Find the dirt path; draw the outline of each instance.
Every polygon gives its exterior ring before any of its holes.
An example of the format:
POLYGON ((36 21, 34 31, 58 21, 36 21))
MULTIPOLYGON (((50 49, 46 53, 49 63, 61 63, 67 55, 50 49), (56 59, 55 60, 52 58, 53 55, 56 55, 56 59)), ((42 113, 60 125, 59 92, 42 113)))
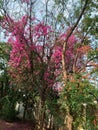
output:
POLYGON ((0 119, 0 130, 34 130, 30 128, 32 128, 32 124, 29 122, 18 122, 20 121, 16 122, 11 122, 1 121, 0 119))

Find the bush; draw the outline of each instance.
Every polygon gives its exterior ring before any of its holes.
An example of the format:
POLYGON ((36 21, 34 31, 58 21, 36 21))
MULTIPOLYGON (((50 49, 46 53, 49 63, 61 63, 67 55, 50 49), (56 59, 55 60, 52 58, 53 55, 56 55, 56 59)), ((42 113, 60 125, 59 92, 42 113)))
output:
POLYGON ((19 112, 15 110, 15 102, 11 102, 8 97, 6 97, 3 102, 2 111, 3 118, 8 121, 14 121, 15 120, 18 113, 19 112))

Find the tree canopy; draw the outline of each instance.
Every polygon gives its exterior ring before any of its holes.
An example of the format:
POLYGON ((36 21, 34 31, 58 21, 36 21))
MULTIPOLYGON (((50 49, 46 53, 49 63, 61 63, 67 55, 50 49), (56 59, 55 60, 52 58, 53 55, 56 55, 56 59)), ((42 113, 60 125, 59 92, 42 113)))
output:
MULTIPOLYGON (((25 93, 25 102, 22 96, 21 102, 24 102, 25 110, 27 110, 28 105, 31 101, 33 111, 34 111, 32 116, 34 121, 36 122, 35 129, 45 130, 49 127, 51 129, 59 129, 60 125, 69 130, 74 129, 78 129, 80 125, 84 128, 88 127, 84 125, 85 120, 83 117, 85 115, 83 107, 83 103, 89 104, 89 111, 93 106, 93 102, 96 98, 97 92, 96 94, 97 89, 95 83, 94 85, 90 82, 97 83, 98 59, 98 47, 97 24, 98 22, 96 10, 97 11, 98 2, 91 0, 80 0, 76 1, 68 0, 47 0, 43 1, 25 0, 13 0, 11 1, 7 0, 0 2, 0 23, 1 33, 3 29, 6 40, 5 44, 0 43, 0 58, 7 62, 3 64, 2 67, 7 64, 6 68, 9 78, 10 87, 14 86, 15 91, 21 90, 22 94, 25 93), (59 118, 57 115, 59 112, 61 115, 59 118), (94 93, 93 97, 90 93, 94 93)), ((92 120, 88 119, 88 123, 95 119, 93 117, 92 120)), ((90 117, 91 112, 88 112, 87 116, 90 117)))

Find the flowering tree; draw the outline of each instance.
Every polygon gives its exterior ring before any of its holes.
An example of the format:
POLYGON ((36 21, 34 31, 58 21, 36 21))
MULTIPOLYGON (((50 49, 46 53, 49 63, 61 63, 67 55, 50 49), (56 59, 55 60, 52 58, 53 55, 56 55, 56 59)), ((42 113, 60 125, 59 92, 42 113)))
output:
MULTIPOLYGON (((4 15, 0 19, 1 27, 6 30, 6 34, 8 38, 8 41, 11 47, 10 55, 10 59, 8 63, 8 71, 11 77, 12 82, 18 87, 27 92, 35 93, 38 97, 38 99, 34 105, 35 109, 35 119, 38 123, 38 127, 40 127, 40 130, 44 130, 47 126, 51 128, 51 124, 49 120, 53 121, 53 114, 49 106, 54 104, 47 102, 51 100, 51 95, 56 100, 59 98, 61 93, 65 90, 67 94, 64 93, 64 98, 70 103, 65 103, 66 117, 77 116, 77 114, 73 109, 72 102, 69 100, 72 100, 71 96, 75 98, 76 104, 78 99, 73 95, 79 93, 84 97, 81 102, 86 98, 85 93, 79 92, 85 90, 85 84, 80 84, 85 78, 89 79, 90 74, 84 74, 88 66, 92 64, 92 66, 97 67, 97 63, 95 64, 92 59, 97 57, 90 58, 86 56, 93 51, 92 47, 90 46, 89 42, 83 43, 88 39, 86 35, 81 37, 81 33, 79 30, 78 25, 86 8, 88 4, 88 0, 86 0, 83 8, 78 19, 74 25, 75 26, 70 26, 65 29, 61 22, 62 30, 57 33, 55 27, 51 24, 50 17, 48 18, 47 16, 49 12, 47 7, 48 5, 48 0, 46 3, 46 15, 45 20, 41 21, 32 15, 32 9, 34 6, 34 1, 30 0, 21 0, 20 2, 27 5, 29 11, 18 20, 10 16, 3 7, 4 15), (75 88, 73 93, 73 88, 75 88), (46 116, 48 112, 48 117, 46 116), (82 85, 83 89, 81 90, 82 85), (76 115, 72 114, 75 113, 76 115)), ((69 130, 70 128, 69 124, 73 125, 72 124, 71 118, 69 122, 65 122, 69 130)), ((58 106, 59 108, 59 104, 55 104, 58 106)), ((51 129, 53 129, 53 124, 51 129)), ((59 24, 56 27, 58 28, 59 24)))

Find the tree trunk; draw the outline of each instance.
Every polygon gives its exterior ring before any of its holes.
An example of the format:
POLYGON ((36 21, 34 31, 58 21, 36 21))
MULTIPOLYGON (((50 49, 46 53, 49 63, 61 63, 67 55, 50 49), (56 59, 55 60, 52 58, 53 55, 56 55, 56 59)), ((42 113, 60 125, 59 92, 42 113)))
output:
POLYGON ((37 109, 37 113, 34 114, 37 114, 36 119, 37 119, 36 126, 36 130, 45 130, 45 100, 42 98, 41 98, 37 107, 39 107, 37 109))
POLYGON ((45 130, 45 102, 44 98, 41 102, 41 123, 40 121, 41 125, 40 123, 41 129, 39 130, 45 130))
POLYGON ((71 115, 69 114, 71 113, 67 113, 66 118, 66 125, 68 130, 72 130, 72 125, 73 119, 71 115))

